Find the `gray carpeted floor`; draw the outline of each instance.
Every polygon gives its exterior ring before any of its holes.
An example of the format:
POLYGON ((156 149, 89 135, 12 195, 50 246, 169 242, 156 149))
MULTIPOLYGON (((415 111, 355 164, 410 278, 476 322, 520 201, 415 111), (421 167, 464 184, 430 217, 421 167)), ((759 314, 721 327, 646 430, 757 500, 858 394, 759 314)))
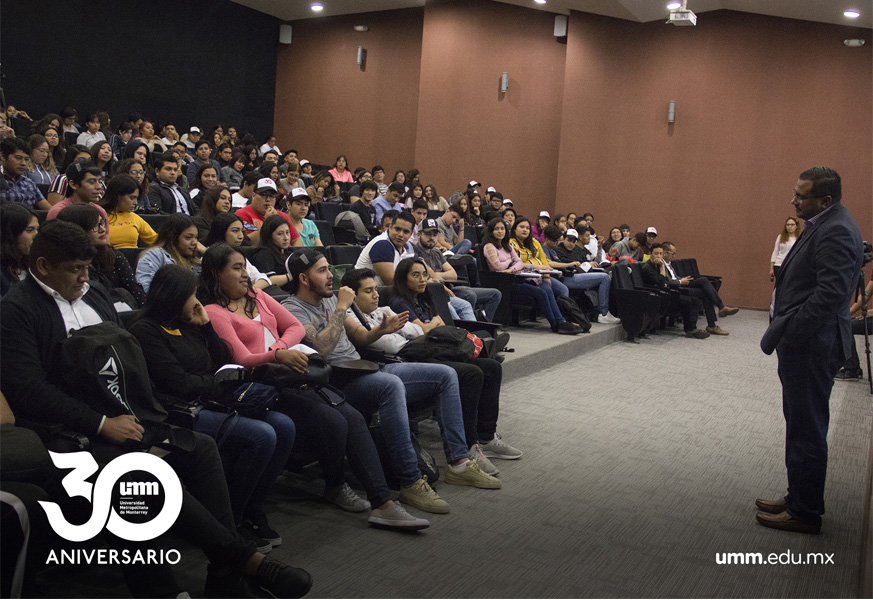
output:
MULTIPOLYGON (((764 312, 743 311, 719 322, 732 335, 704 340, 685 339, 676 329, 637 344, 616 342, 504 384, 499 428, 506 441, 526 451, 521 461, 499 461, 504 489, 490 492, 439 484, 438 490, 453 508, 450 515, 430 515, 432 528, 413 535, 368 528, 365 515, 352 515, 305 496, 321 492, 319 482, 283 477, 271 503, 271 524, 284 534, 285 543, 272 554, 310 571, 316 581, 310 597, 726 597, 855 597, 858 583, 864 486, 871 429, 871 400, 865 383, 836 383, 831 402, 830 459, 826 496, 827 508, 822 536, 804 536, 765 529, 754 523, 754 497, 780 497, 786 486, 783 459, 784 427, 775 358, 762 355, 757 344, 768 320, 764 312), (716 553, 786 553, 833 553, 833 565, 717 565, 716 553)), ((205 567, 190 549, 180 578, 199 593, 205 567)), ((444 463, 435 423, 422 424, 422 442, 444 463)), ((506 361, 537 360, 547 364, 541 353, 506 361)), ((553 336, 554 343, 572 344, 573 338, 553 336)))

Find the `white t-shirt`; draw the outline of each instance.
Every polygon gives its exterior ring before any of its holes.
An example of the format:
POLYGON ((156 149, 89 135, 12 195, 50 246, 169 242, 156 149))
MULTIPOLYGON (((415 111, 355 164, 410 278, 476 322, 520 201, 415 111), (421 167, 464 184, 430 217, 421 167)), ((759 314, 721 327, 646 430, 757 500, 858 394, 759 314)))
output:
POLYGON ((241 195, 236 191, 232 196, 231 200, 232 208, 238 209, 244 207, 248 204, 249 200, 241 195))

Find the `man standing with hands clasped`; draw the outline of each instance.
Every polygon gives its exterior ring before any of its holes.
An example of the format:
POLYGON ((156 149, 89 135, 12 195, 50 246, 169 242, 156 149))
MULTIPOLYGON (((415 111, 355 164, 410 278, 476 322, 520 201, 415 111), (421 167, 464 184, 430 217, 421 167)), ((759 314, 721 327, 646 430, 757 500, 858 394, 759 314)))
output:
POLYGON ((796 183, 791 201, 797 216, 805 221, 804 230, 785 259, 777 277, 770 308, 770 324, 761 341, 761 348, 767 355, 776 350, 778 357, 778 372, 783 388, 783 412, 786 422, 786 461, 788 480, 788 494, 780 500, 756 500, 758 522, 766 527, 804 533, 818 533, 821 528, 821 516, 824 512, 824 489, 827 465, 827 434, 829 422, 829 399, 834 376, 847 357, 853 342, 849 306, 858 279, 862 261, 862 243, 858 227, 841 202, 841 181, 838 173, 829 167, 815 167, 803 172, 796 183))

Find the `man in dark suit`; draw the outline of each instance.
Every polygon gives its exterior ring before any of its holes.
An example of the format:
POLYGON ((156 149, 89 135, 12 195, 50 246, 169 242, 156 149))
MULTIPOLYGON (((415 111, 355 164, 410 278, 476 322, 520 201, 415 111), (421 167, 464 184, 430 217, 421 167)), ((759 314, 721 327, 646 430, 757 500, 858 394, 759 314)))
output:
MULTIPOLYGON (((702 305, 699 299, 674 291, 670 292, 668 308, 661 312, 668 313, 679 312, 682 316, 685 335, 690 338, 705 339, 712 335, 707 331, 702 330, 696 327, 698 315, 702 305)), ((664 252, 661 244, 655 243, 650 249, 650 260, 642 264, 641 275, 645 285, 651 287, 668 291, 670 287, 664 260, 664 252)))
POLYGON ((149 202, 151 206, 157 206, 163 214, 172 214, 180 212, 193 216, 197 211, 198 207, 191 199, 188 193, 176 183, 179 169, 179 162, 177 156, 172 150, 156 156, 154 163, 156 180, 149 185, 149 202))
POLYGON ((805 220, 804 231, 784 261, 777 277, 770 310, 771 322, 761 341, 761 348, 767 355, 776 350, 778 357, 778 372, 783 388, 783 411, 786 421, 786 462, 788 478, 788 494, 781 500, 756 500, 758 522, 767 527, 806 533, 818 533, 821 528, 821 516, 824 512, 824 488, 827 464, 827 434, 829 422, 829 398, 835 375, 848 356, 853 343, 849 307, 862 263, 862 241, 857 225, 841 202, 841 181, 838 172, 826 167, 815 167, 801 173, 791 201, 798 217, 805 220))

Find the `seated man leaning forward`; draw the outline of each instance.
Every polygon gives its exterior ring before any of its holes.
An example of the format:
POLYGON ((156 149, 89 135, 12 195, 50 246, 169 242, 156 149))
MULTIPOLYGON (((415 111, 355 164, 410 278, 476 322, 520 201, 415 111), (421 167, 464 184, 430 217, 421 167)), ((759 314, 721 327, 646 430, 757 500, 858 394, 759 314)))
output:
MULTIPOLYGON (((520 458, 523 452, 504 442, 496 430, 499 412, 502 365, 495 360, 479 357, 461 361, 448 361, 444 363, 457 372, 464 418, 464 425, 469 457, 475 458, 483 470, 493 476, 499 471, 487 458, 512 460, 520 458)), ((354 290, 356 294, 354 302, 360 316, 352 310, 346 322, 346 330, 351 340, 359 347, 368 347, 393 355, 410 341, 424 335, 424 328, 417 323, 408 321, 394 332, 390 326, 397 317, 402 321, 412 317, 408 310, 397 314, 389 307, 379 307, 379 294, 372 269, 354 269, 346 272, 342 283, 354 290)), ((420 279, 411 276, 417 272, 413 269, 405 277, 405 285, 412 283, 418 285, 420 279)), ((419 296, 422 310, 427 310, 428 296, 419 296)), ((401 276, 404 269, 401 262, 401 276)))
MULTIPOLYGON (((445 483, 491 489, 502 487, 499 480, 483 472, 475 460, 469 459, 464 439, 463 421, 457 376, 453 370, 444 365, 424 363, 395 363, 386 365, 380 371, 350 379, 343 388, 346 399, 352 406, 368 413, 379 412, 387 446, 401 480, 400 500, 404 504, 432 513, 448 513, 450 507, 431 487, 418 468, 416 453, 411 442, 406 398, 439 395, 437 409, 449 465, 445 472, 445 483)), ((333 293, 333 278, 323 254, 315 248, 306 248, 291 255, 285 262, 293 294, 282 303, 304 326, 305 334, 303 342, 316 350, 329 363, 361 358, 346 334, 345 325, 355 294, 349 287, 341 287, 336 297, 333 293)), ((406 315, 384 322, 384 332, 396 332, 406 321, 406 315)))
MULTIPOLYGON (((97 283, 89 283, 88 268, 95 252, 87 233, 79 226, 64 221, 54 220, 46 222, 32 242, 28 277, 5 295, 0 312, 0 336, 7 342, 0 346, 0 368, 7 376, 2 377, 2 391, 17 416, 38 422, 62 423, 68 428, 88 436, 92 444, 91 454, 102 464, 128 452, 149 432, 141 424, 157 428, 167 415, 154 399, 132 393, 128 398, 133 406, 71 389, 68 369, 61 368, 64 357, 62 344, 73 331, 108 322, 121 325, 107 291, 97 283)), ((253 542, 247 542, 235 529, 227 486, 214 440, 193 431, 190 452, 171 451, 163 457, 183 482, 181 510, 172 528, 175 533, 204 552, 208 558, 205 595, 211 597, 250 597, 258 589, 275 597, 302 597, 311 587, 310 574, 258 553, 253 542)), ((129 566, 123 568, 130 591, 140 597, 183 597, 168 567, 144 570, 129 566)), ((128 543, 107 533, 107 541, 115 548, 156 548, 161 540, 128 543)))

